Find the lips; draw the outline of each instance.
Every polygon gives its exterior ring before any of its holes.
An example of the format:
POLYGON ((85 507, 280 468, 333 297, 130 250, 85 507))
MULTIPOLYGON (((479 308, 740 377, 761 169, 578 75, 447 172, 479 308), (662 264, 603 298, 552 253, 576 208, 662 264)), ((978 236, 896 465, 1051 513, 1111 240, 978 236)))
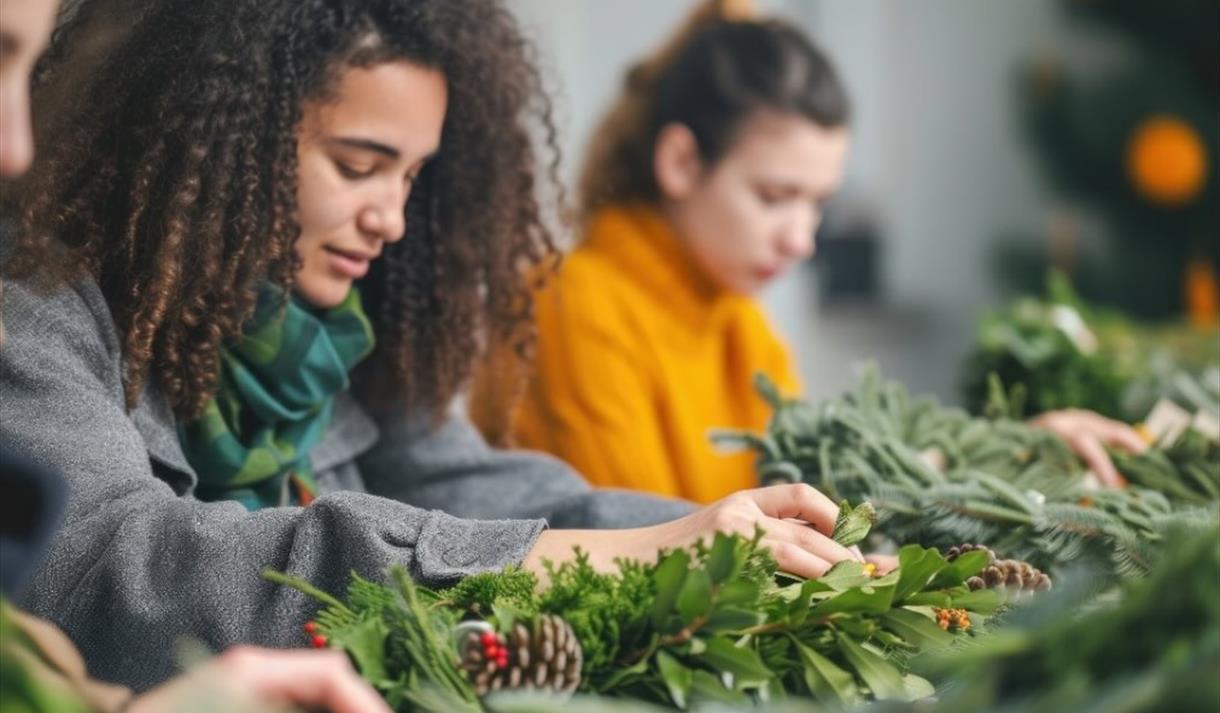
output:
POLYGON ((361 279, 367 274, 371 261, 376 259, 379 255, 358 251, 345 250, 329 246, 325 246, 331 269, 341 275, 350 279, 361 279))
POLYGON ((755 270, 755 276, 758 280, 765 281, 771 280, 781 273, 781 268, 777 267, 769 267, 765 268, 759 268, 755 270))

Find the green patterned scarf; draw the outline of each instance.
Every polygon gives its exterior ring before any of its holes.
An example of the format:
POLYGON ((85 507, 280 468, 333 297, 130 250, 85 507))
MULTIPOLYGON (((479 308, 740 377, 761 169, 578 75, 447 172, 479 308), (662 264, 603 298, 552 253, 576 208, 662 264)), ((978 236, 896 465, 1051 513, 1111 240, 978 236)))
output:
POLYGON ((199 419, 178 429, 185 456, 200 477, 196 495, 203 500, 237 500, 251 510, 286 504, 309 504, 316 491, 308 453, 329 427, 334 396, 349 386, 348 372, 373 349, 374 340, 371 323, 362 310, 358 291, 354 287, 341 305, 327 311, 313 310, 294 298, 286 303, 275 289, 260 292, 254 315, 237 344, 222 348, 222 370, 218 392, 199 419))

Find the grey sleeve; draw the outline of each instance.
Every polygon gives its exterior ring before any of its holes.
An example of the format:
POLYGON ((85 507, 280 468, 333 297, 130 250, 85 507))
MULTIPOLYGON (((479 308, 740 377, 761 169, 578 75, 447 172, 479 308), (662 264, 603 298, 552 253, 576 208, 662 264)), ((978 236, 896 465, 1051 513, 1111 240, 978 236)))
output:
POLYGON ((460 410, 455 408, 435 429, 420 415, 379 420, 381 437, 374 448, 359 459, 360 468, 370 492, 428 508, 437 508, 461 517, 496 518, 545 518, 551 527, 607 529, 644 526, 675 519, 695 510, 693 503, 623 490, 594 488, 562 461, 541 453, 492 449, 460 410))
POLYGON ((65 475, 71 494, 65 521, 42 568, 19 600, 24 607, 59 624, 80 648, 94 676, 143 689, 174 674, 173 643, 182 636, 200 640, 215 651, 240 641, 279 647, 304 645, 301 626, 317 609, 317 604, 292 590, 261 580, 264 567, 289 572, 332 592, 342 592, 351 570, 379 579, 392 564, 404 564, 418 581, 432 585, 450 582, 466 574, 521 562, 544 526, 542 520, 479 522, 414 508, 392 500, 359 493, 330 493, 306 508, 276 508, 250 513, 237 503, 205 503, 178 493, 155 475, 143 440, 125 411, 114 334, 103 308, 71 290, 43 298, 8 284, 4 297, 8 342, 0 352, 0 437, 8 446, 65 475))

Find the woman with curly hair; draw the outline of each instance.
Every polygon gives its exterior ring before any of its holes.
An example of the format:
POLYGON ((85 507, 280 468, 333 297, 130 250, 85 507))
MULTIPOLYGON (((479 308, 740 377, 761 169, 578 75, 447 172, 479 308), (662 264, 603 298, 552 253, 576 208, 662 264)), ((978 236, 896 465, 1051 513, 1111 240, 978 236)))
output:
POLYGON ((589 488, 579 476, 547 456, 492 451, 449 405, 464 384, 483 340, 529 353, 530 275, 553 254, 551 235, 536 199, 535 121, 552 132, 527 40, 497 0, 87 0, 55 39, 37 91, 61 99, 42 139, 45 150, 21 194, 23 228, 9 262, 4 314, 11 336, 0 356, 0 438, 67 475, 73 494, 63 527, 24 602, 61 625, 81 647, 96 674, 144 688, 170 673, 170 643, 185 634, 219 649, 237 641, 291 646, 311 608, 305 598, 259 579, 266 566, 289 571, 334 591, 353 569, 373 578, 398 563, 424 584, 439 585, 473 572, 519 563, 540 572, 542 560, 568 558, 579 544, 599 568, 619 557, 646 558, 719 530, 752 532, 759 524, 782 567, 812 576, 855 554, 828 539, 836 508, 805 485, 747 491, 695 512, 687 503, 589 488), (80 93, 55 86, 91 18, 107 17, 118 2, 134 14, 132 29, 87 76, 80 93), (612 532, 546 528, 624 528, 612 532))

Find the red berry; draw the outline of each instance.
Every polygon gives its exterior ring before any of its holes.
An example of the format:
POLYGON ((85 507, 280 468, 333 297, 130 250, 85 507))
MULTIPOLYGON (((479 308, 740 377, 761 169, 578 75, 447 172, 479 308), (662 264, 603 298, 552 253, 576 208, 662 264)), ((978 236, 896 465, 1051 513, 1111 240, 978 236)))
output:
POLYGON ((315 634, 317 630, 317 626, 316 622, 311 620, 306 622, 303 627, 305 632, 308 634, 315 634))
POLYGON ((495 644, 491 644, 484 647, 484 654, 487 658, 492 659, 496 658, 496 657, 501 650, 501 647, 495 644))
POLYGON ((507 652, 502 649, 498 654, 496 658, 496 664, 498 668, 503 668, 507 667, 508 663, 508 659, 507 652))
POLYGON ((322 648, 326 647, 327 643, 327 637, 323 635, 319 634, 312 635, 311 643, 314 648, 322 648))
POLYGON ((486 647, 493 645, 497 643, 497 638, 495 633, 491 631, 482 632, 481 639, 481 643, 486 647))

